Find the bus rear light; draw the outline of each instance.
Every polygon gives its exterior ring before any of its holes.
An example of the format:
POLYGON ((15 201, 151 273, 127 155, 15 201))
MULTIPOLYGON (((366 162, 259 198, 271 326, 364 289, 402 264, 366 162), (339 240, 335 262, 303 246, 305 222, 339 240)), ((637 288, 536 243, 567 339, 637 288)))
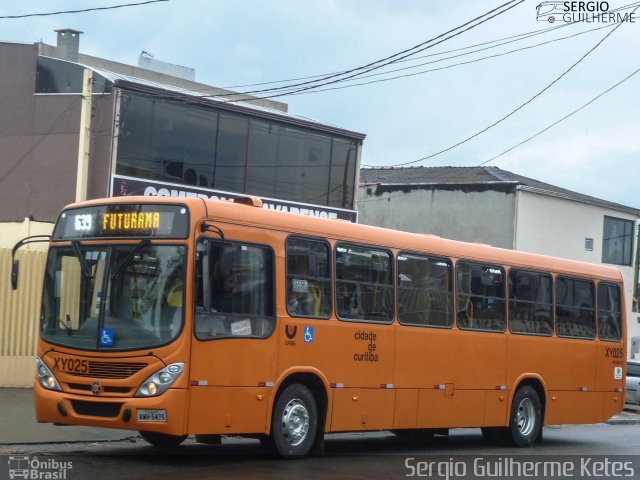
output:
POLYGON ((45 388, 49 390, 62 391, 62 390, 57 380, 51 371, 47 366, 41 359, 40 357, 36 357, 36 364, 38 379, 41 385, 45 388))
POLYGON ((134 396, 139 397, 151 397, 163 394, 180 376, 184 369, 184 363, 180 362, 177 362, 161 369, 145 380, 134 396))

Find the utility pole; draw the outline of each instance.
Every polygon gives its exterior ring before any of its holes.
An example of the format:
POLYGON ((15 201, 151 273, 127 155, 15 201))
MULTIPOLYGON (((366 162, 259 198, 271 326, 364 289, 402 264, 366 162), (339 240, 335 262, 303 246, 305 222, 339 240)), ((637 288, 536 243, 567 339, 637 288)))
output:
POLYGON ((93 77, 92 70, 85 67, 83 77, 83 82, 82 101, 80 123, 77 173, 75 202, 86 200, 87 196, 88 168, 90 153, 90 137, 92 105, 92 81, 93 77))

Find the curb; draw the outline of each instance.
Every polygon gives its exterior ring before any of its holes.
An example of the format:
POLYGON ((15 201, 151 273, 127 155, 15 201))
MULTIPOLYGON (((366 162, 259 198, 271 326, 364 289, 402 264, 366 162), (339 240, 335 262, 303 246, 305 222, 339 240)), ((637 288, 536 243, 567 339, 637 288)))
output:
POLYGON ((95 443, 110 443, 134 440, 141 437, 139 435, 135 436, 124 437, 119 439, 115 439, 89 440, 91 439, 83 440, 74 440, 52 441, 30 441, 10 442, 6 442, 0 441, 0 446, 14 446, 37 445, 55 445, 72 444, 95 443))
POLYGON ((635 416, 638 418, 619 418, 615 417, 607 421, 606 423, 612 425, 640 425, 640 416, 635 416))

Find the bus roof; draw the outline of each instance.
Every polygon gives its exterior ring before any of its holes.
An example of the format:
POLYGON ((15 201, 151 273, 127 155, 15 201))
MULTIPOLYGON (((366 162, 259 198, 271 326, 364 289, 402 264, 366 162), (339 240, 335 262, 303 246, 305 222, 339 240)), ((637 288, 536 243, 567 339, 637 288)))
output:
POLYGON ((622 273, 614 267, 489 246, 484 244, 464 242, 442 238, 435 235, 412 233, 365 225, 357 224, 342 220, 321 218, 251 206, 228 201, 193 198, 159 197, 140 197, 130 196, 95 200, 69 205, 68 208, 91 205, 117 203, 167 203, 187 205, 192 212, 192 222, 198 222, 207 218, 232 223, 248 224, 268 229, 279 230, 311 236, 325 237, 342 241, 361 243, 407 251, 507 265, 580 276, 594 276, 604 279, 618 282, 622 282, 622 273), (197 218, 198 210, 203 218, 197 218))

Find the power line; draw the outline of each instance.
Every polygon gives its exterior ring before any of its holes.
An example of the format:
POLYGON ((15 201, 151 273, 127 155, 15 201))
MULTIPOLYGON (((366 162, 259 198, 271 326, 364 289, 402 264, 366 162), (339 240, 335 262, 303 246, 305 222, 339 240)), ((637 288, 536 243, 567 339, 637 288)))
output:
MULTIPOLYGON (((581 57, 562 73, 551 82, 529 99, 514 109, 491 124, 468 137, 450 146, 439 151, 416 160, 392 165, 393 166, 403 166, 417 163, 434 157, 441 154, 449 151, 469 141, 494 127, 513 115, 540 96, 566 75, 585 59, 589 55, 595 50, 623 24, 620 22, 581 57)), ((638 8, 637 6, 632 13, 634 13, 638 8)), ((363 165, 367 167, 372 165, 363 165)))
POLYGON ((585 108, 600 98, 628 80, 632 77, 640 72, 640 67, 626 77, 615 84, 570 113, 566 115, 538 132, 497 155, 496 155, 481 163, 479 165, 484 165, 508 153, 533 139, 557 125, 585 108))
MULTIPOLYGON (((510 40, 517 41, 528 38, 532 36, 566 27, 578 22, 571 22, 560 25, 532 31, 471 45, 454 49, 401 60, 395 63, 403 63, 412 61, 416 59, 426 58, 470 49, 476 47, 495 43, 506 40, 510 40)), ((346 71, 335 71, 337 72, 326 73, 279 80, 275 80, 248 84, 243 84, 219 87, 226 89, 240 88, 257 86, 297 81, 301 80, 314 79, 328 75, 338 75, 346 73, 346 71)))
MULTIPOLYGON (((266 99, 275 98, 279 97, 306 93, 311 90, 316 91, 320 91, 333 90, 338 88, 330 88, 319 90, 315 90, 321 87, 327 85, 344 82, 356 77, 363 78, 363 74, 386 66, 404 61, 410 61, 415 59, 415 57, 410 60, 403 60, 434 46, 478 26, 483 23, 490 20, 495 17, 502 14, 518 5, 521 1, 485 19, 480 22, 454 34, 440 41, 404 56, 381 65, 376 66, 362 72, 343 78, 339 78, 335 80, 328 82, 310 86, 296 90, 287 91, 267 96, 260 97, 266 99)), ((233 94, 229 94, 213 95, 213 97, 220 97, 258 93, 268 91, 286 90, 292 86, 273 87, 272 88, 247 92, 240 92, 233 94)), ((571 24, 579 23, 579 20, 549 29, 543 29, 541 32, 559 28, 563 28, 571 24)), ((610 11, 613 12, 627 9, 638 4, 637 2, 610 11)), ((245 98, 229 100, 229 102, 238 102, 245 101, 245 98)), ((317 83, 323 79, 312 81, 303 83, 317 83)), ((500 10, 505 4, 492 11, 500 10)), ((442 35, 445 35, 457 29, 454 29, 442 35)), ((338 73, 333 76, 340 76, 342 73, 338 73)), ((363 83, 355 85, 365 85, 368 83, 363 83)), ((474 20, 463 25, 464 26, 474 21, 474 20)), ((423 43, 430 43, 428 41, 423 43)))
MULTIPOLYGON (((459 26, 426 41, 391 55, 359 67, 354 68, 337 74, 328 75, 318 79, 284 86, 243 92, 239 92, 232 94, 212 95, 212 97, 222 97, 232 95, 251 95, 259 93, 276 92, 283 90, 301 87, 300 89, 292 91, 293 93, 347 80, 371 71, 399 61, 432 47, 474 28, 511 9, 523 2, 525 0, 509 0, 509 1, 459 26), (504 9, 502 8, 517 1, 518 2, 504 9), (350 74, 352 75, 343 78, 335 78, 350 74), (484 17, 488 17, 477 23, 473 24, 484 17), (459 30, 467 26, 466 30, 459 30), (437 40, 438 42, 431 44, 437 40)), ((286 95, 282 93, 275 93, 274 95, 262 97, 263 98, 273 98, 286 95)))
MULTIPOLYGON (((640 73, 640 68, 638 68, 621 80, 616 83, 576 109, 529 137, 521 141, 504 151, 477 165, 466 167, 457 167, 460 168, 470 168, 483 166, 504 155, 546 132, 587 107, 631 78, 639 73, 640 73)), ((359 200, 357 204, 383 200, 389 200, 393 198, 399 197, 404 195, 404 193, 396 195, 371 199, 359 200)), ((449 180, 461 177, 462 174, 448 176, 446 180, 449 180)))
POLYGON ((26 14, 20 15, 0 16, 0 19, 17 19, 33 17, 40 17, 64 14, 82 13, 94 11, 99 11, 123 8, 151 4, 161 2, 167 2, 170 0, 149 0, 137 3, 131 3, 101 7, 95 7, 83 9, 58 11, 54 12, 38 13, 26 14))
MULTIPOLYGON (((406 74, 398 75, 382 79, 356 83, 345 85, 314 90, 310 92, 305 92, 295 93, 291 95, 300 95, 308 93, 314 93, 334 90, 338 90, 390 81, 398 79, 421 75, 432 72, 445 70, 463 65, 467 65, 490 59, 497 58, 521 51, 524 51, 571 38, 587 33, 607 28, 612 28, 614 24, 611 24, 579 32, 572 35, 566 36, 503 52, 478 58, 472 60, 456 63, 444 66, 406 74)), ((359 78, 367 78, 415 68, 440 61, 450 59, 455 57, 446 57, 442 59, 417 65, 375 74, 367 75, 359 78)), ((479 50, 469 53, 475 53, 479 50)))
MULTIPOLYGON (((512 151, 546 132, 573 115, 586 108, 601 97, 618 87, 635 75, 640 74, 640 68, 638 68, 621 80, 594 97, 586 103, 541 130, 504 151, 477 165, 479 167, 488 163, 512 151)), ((357 201, 358 205, 362 203, 379 202, 377 201, 385 200, 389 201, 393 198, 404 196, 405 192, 394 195, 386 197, 381 196, 377 198, 373 198, 357 201)), ((463 175, 452 175, 446 178, 449 180, 461 177, 463 175)), ((473 168, 471 167, 459 167, 462 168, 473 168)))

